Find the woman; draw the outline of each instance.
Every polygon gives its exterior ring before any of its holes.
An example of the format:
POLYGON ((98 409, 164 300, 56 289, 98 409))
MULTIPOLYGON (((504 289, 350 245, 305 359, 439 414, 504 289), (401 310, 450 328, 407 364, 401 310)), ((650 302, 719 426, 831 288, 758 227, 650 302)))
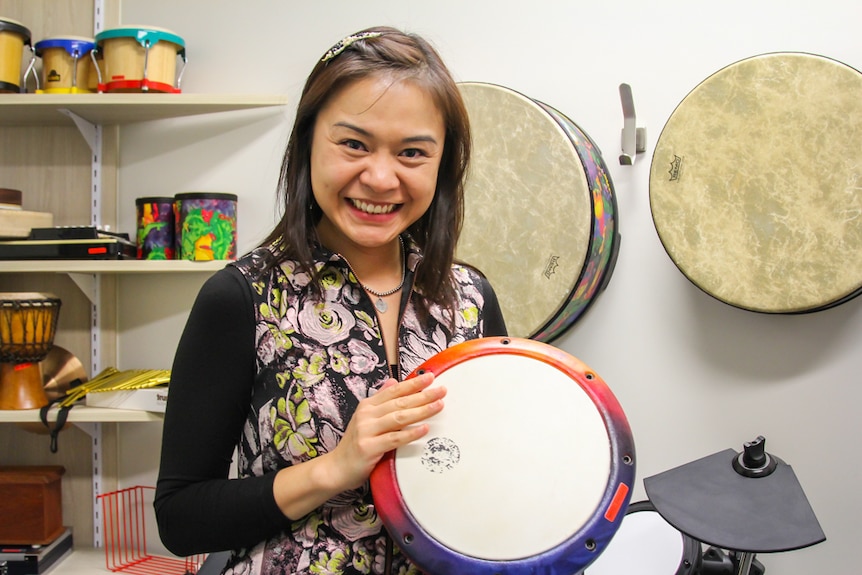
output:
POLYGON ((479 272, 452 262, 463 213, 463 181, 470 154, 469 122, 458 89, 436 51, 422 38, 389 28, 372 28, 344 38, 320 59, 306 82, 282 166, 279 190, 284 199, 284 217, 261 246, 208 279, 194 304, 173 364, 155 505, 160 535, 167 548, 180 555, 232 549, 226 573, 419 573, 393 544, 375 511, 367 478, 384 453, 421 438, 429 429, 423 421, 443 410, 444 387, 431 385, 431 373, 403 380, 421 363, 442 349, 472 338, 505 334, 505 325, 494 292, 479 272), (238 455, 238 479, 227 479, 234 449, 238 455))

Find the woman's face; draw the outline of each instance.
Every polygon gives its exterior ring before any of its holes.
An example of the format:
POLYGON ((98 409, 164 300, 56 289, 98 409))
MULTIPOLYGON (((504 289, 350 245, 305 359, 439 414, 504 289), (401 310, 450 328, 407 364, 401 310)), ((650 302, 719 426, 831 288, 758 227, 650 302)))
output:
POLYGON ((444 143, 445 129, 443 117, 430 95, 408 80, 393 80, 383 77, 369 77, 350 84, 337 93, 319 112, 314 128, 311 152, 311 181, 314 197, 324 214, 317 227, 320 238, 327 247, 342 254, 387 245, 425 213, 433 200, 444 143))

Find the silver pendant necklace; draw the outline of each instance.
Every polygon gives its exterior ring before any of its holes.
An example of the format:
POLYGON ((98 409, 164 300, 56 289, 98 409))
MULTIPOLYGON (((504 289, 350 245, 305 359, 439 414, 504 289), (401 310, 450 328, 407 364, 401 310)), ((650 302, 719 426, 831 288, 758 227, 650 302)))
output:
POLYGON ((390 290, 383 292, 379 292, 363 284, 361 281, 359 282, 362 288, 369 293, 378 296, 373 306, 381 313, 385 313, 388 309, 388 305, 382 298, 393 294, 401 290, 404 284, 406 276, 405 253, 403 239, 399 235, 401 258, 401 272, 402 270, 401 280, 398 286, 390 290))

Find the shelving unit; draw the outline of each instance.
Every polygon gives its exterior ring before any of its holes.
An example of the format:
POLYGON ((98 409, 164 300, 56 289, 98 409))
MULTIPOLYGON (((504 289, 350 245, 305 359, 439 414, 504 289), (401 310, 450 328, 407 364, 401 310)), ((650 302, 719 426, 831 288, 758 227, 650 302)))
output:
MULTIPOLYGON (((116 227, 118 209, 119 131, 123 125, 205 115, 259 110, 263 113, 281 114, 288 100, 283 95, 237 94, 172 94, 108 93, 100 94, 0 94, 0 140, 4 153, 0 160, 0 186, 22 189, 25 194, 25 209, 53 212, 55 225, 80 225, 87 222, 116 227)), ((39 465, 48 463, 64 465, 64 522, 73 528, 76 551, 53 571, 58 575, 106 572, 103 549, 92 549, 101 543, 99 512, 94 496, 118 488, 118 427, 128 423, 161 423, 162 415, 157 413, 78 406, 69 411, 69 426, 59 436, 59 453, 50 454, 38 410, 0 410, 0 449, 7 464, 39 465)), ((227 262, 104 260, 42 260, 0 261, 0 291, 35 291, 56 293, 63 301, 56 343, 73 352, 94 374, 97 367, 117 365, 118 319, 117 315, 118 277, 127 274, 212 274, 227 262)), ((50 24, 62 22, 63 33, 83 35, 119 24, 119 0, 32 0, 24 3, 0 1, 0 14, 28 24, 34 39, 59 33, 50 24)), ((56 419, 56 408, 49 413, 49 419, 56 419)))

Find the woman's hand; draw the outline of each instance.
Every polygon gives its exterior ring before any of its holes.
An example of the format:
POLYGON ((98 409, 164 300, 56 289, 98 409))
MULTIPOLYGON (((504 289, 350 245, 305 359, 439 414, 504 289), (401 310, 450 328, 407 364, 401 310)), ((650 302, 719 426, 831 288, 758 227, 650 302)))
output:
POLYGON ((360 402, 338 446, 331 452, 337 480, 344 490, 358 487, 367 480, 375 466, 386 453, 420 438, 428 432, 429 425, 420 423, 443 410, 443 398, 447 391, 442 385, 428 389, 434 380, 434 374, 426 373, 401 382, 390 378, 377 393, 360 402))
POLYGON ((278 472, 273 485, 273 496, 285 516, 296 520, 341 492, 362 486, 385 453, 422 437, 428 432, 429 426, 421 422, 442 411, 446 388, 439 386, 428 389, 434 379, 433 374, 428 373, 400 382, 389 379, 376 394, 360 402, 339 444, 330 452, 300 464, 288 466, 278 472))

